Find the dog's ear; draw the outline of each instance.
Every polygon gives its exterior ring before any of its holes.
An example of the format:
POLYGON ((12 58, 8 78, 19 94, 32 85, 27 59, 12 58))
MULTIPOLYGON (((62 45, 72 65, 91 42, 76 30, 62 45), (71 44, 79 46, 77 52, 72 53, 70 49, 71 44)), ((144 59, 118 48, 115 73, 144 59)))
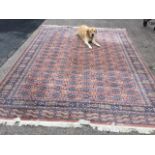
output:
POLYGON ((88 28, 87 31, 86 31, 88 36, 90 36, 90 32, 88 28))

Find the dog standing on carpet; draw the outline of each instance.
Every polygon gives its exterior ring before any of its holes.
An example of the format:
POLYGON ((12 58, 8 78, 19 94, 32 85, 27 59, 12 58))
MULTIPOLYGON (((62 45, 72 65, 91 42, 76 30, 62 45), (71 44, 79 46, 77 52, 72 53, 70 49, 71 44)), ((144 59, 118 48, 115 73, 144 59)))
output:
POLYGON ((78 28, 77 33, 77 34, 84 42, 91 50, 92 48, 93 47, 89 44, 92 43, 96 45, 96 46, 100 47, 100 45, 96 42, 95 37, 95 36, 97 32, 96 28, 94 27, 89 27, 86 25, 82 25, 78 28))

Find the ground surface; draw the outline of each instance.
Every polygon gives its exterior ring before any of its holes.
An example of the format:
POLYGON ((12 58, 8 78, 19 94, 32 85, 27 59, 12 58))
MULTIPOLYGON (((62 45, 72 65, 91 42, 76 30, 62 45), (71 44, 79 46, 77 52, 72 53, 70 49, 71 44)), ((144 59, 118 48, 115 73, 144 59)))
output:
MULTIPOLYGON (((46 20, 44 24, 59 25, 72 25, 74 26, 84 24, 92 25, 98 27, 105 27, 122 28, 126 28, 129 34, 129 36, 132 40, 134 45, 138 50, 139 53, 145 62, 147 66, 151 68, 151 72, 155 74, 155 70, 153 69, 155 66, 155 33, 151 27, 143 28, 142 24, 142 20, 46 20)), ((18 21, 9 21, 0 20, 0 66, 4 63, 6 62, 7 58, 11 56, 22 44, 30 35, 42 22, 44 20, 40 20, 18 21)), ((0 125, 0 134, 114 134, 116 133, 102 132, 93 129, 89 127, 78 128, 76 129, 70 128, 66 129, 64 128, 44 127, 38 126, 40 127, 24 126, 20 127, 16 126, 10 126, 0 125)), ((130 134, 136 134, 138 133, 134 132, 130 134)))
POLYGON ((13 55, 16 50, 23 44, 30 35, 44 20, 0 20, 0 66, 2 66, 9 57, 13 55))

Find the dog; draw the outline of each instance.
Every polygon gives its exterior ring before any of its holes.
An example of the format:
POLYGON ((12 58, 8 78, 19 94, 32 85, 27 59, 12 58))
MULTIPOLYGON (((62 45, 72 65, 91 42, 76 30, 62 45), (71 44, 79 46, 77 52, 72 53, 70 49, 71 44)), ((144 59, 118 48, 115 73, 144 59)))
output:
POLYGON ((99 43, 97 43, 95 39, 95 34, 96 36, 97 31, 95 27, 89 27, 86 25, 81 25, 77 30, 77 34, 84 42, 91 50, 92 48, 93 47, 89 44, 92 43, 96 45, 96 46, 100 47, 99 43))

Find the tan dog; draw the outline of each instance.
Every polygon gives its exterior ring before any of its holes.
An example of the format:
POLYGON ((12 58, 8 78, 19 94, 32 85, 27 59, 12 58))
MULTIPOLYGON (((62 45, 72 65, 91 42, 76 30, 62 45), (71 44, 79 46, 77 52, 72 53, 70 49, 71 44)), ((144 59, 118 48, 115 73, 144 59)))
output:
POLYGON ((96 42, 95 37, 95 33, 96 35, 97 31, 95 27, 89 27, 86 25, 81 25, 78 29, 77 34, 84 42, 91 50, 92 48, 90 44, 91 43, 95 44, 96 46, 100 47, 100 45, 96 42))

